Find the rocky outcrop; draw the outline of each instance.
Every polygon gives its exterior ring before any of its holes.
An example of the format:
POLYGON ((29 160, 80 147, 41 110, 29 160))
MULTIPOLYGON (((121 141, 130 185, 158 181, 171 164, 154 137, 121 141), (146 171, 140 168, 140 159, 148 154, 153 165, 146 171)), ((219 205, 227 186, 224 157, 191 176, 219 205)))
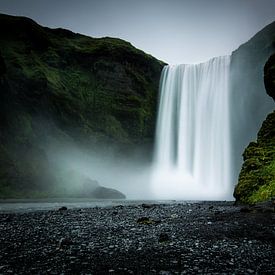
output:
POLYGON ((56 126, 66 133, 74 137, 76 131, 79 137, 83 136, 87 139, 92 135, 92 141, 101 143, 105 141, 117 143, 129 143, 142 142, 153 137, 156 112, 156 105, 159 79, 163 63, 135 48, 129 43, 120 39, 106 37, 97 39, 59 29, 50 29, 40 26, 28 18, 0 15, 0 43, 1 47, 0 70, 0 76, 5 72, 10 88, 7 92, 13 95, 12 99, 21 109, 20 115, 29 115, 31 125, 33 116, 38 114, 48 120, 53 121, 56 126))
POLYGON ((274 109, 274 102, 266 93, 263 80, 263 73, 265 64, 270 56, 275 52, 275 21, 265 27, 247 42, 242 45, 232 53, 231 62, 230 84, 231 88, 230 99, 233 112, 232 113, 231 118, 233 133, 232 140, 233 146, 233 170, 235 171, 234 180, 237 181, 240 170, 242 164, 242 160, 241 156, 244 150, 250 142, 255 139, 260 128, 267 115, 274 109))
POLYGON ((243 156, 244 162, 239 177, 238 185, 236 187, 234 193, 236 200, 245 203, 254 203, 270 199, 275 196, 275 111, 268 115, 259 132, 257 142, 251 142, 245 150, 243 156))
POLYGON ((272 97, 275 102, 275 54, 271 56, 267 62, 264 68, 264 81, 266 90, 268 95, 272 97))
POLYGON ((101 187, 97 187, 94 191, 89 194, 89 197, 99 199, 124 199, 127 197, 124 194, 117 190, 116 189, 108 188, 100 186, 101 187))
POLYGON ((153 57, 137 49, 127 42, 120 39, 106 37, 96 39, 61 29, 50 29, 39 25, 31 19, 0 14, 0 161, 0 197, 16 197, 37 191, 39 196, 57 182, 47 172, 54 164, 48 159, 45 149, 53 139, 56 144, 63 144, 65 140, 80 148, 103 148, 107 146, 114 146, 120 153, 135 147, 153 143, 159 80, 162 68, 164 64, 153 57))
POLYGON ((79 195, 79 197, 85 198, 102 199, 125 199, 126 197, 123 193, 115 189, 104 187, 99 184, 96 180, 92 180, 89 178, 85 178, 84 182, 83 183, 82 189, 79 195))
MULTIPOLYGON (((268 200, 275 196, 275 110, 272 113, 268 115, 266 119, 263 123, 258 135, 256 142, 251 142, 244 152, 243 157, 244 161, 236 188, 235 187, 234 195, 237 201, 244 203, 254 204, 255 203, 268 200)), ((275 76, 275 72, 274 68, 275 64, 274 54, 268 61, 265 66, 264 73, 265 86, 267 90, 267 93, 275 99, 275 81, 274 83, 275 76)))

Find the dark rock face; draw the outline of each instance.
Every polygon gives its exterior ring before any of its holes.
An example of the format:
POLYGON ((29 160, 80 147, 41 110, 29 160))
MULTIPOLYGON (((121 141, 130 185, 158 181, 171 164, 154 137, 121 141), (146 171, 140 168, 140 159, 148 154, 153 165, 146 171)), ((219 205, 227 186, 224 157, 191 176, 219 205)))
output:
POLYGON ((266 93, 263 80, 263 73, 266 62, 271 55, 275 53, 275 39, 274 35, 275 31, 275 21, 259 32, 246 43, 240 46, 237 50, 232 53, 231 66, 231 75, 230 79, 231 87, 231 105, 233 110, 231 119, 234 135, 232 138, 234 154, 233 162, 235 174, 234 178, 237 180, 242 163, 241 155, 250 141, 254 140, 261 126, 267 115, 274 110, 274 102, 266 93))
MULTIPOLYGON (((245 150, 243 154, 244 163, 243 163, 237 186, 235 187, 234 195, 237 201, 244 203, 249 203, 251 204, 268 200, 275 196, 275 110, 272 113, 268 115, 261 128, 258 134, 257 142, 251 142, 245 150)), ((275 72, 274 68, 275 64, 274 54, 268 61, 265 66, 265 84, 268 94, 274 97, 274 86, 275 72)))
POLYGON ((264 68, 264 77, 265 87, 268 95, 270 95, 275 101, 275 54, 271 56, 267 62, 264 68))
POLYGON ((0 14, 0 129, 0 193, 2 197, 10 196, 17 197, 22 195, 22 190, 34 190, 41 180, 46 181, 48 187, 56 180, 46 177, 44 171, 49 170, 52 165, 46 155, 43 142, 53 139, 62 144, 64 138, 69 139, 74 145, 82 148, 111 146, 118 147, 117 151, 122 152, 138 145, 152 144, 156 117, 156 110, 159 78, 164 64, 151 56, 137 49, 125 41, 108 37, 96 39, 61 29, 51 29, 43 27, 28 18, 11 16, 0 14))
POLYGON ((2 77, 6 72, 6 65, 3 58, 1 54, 1 51, 0 53, 0 77, 2 77))

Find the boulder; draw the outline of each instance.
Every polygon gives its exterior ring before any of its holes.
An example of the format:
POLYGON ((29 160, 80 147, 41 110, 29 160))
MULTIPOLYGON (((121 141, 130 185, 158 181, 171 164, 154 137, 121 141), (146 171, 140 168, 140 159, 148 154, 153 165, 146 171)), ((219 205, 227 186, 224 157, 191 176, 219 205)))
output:
POLYGON ((89 178, 85 178, 83 183, 82 192, 83 195, 92 193, 93 192, 94 192, 96 188, 100 187, 99 183, 95 180, 93 180, 89 178))
POLYGON ((115 189, 99 186, 93 191, 89 194, 89 196, 94 198, 101 199, 124 199, 127 197, 124 194, 119 191, 115 189))

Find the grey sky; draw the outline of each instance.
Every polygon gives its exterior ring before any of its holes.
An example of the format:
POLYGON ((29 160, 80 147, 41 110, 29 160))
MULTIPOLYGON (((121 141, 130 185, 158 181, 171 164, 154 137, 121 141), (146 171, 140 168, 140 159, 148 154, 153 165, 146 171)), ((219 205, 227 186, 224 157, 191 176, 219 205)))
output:
POLYGON ((44 26, 65 28, 94 37, 110 36, 124 39, 130 42, 135 46, 170 64, 183 63, 195 63, 204 61, 215 56, 229 54, 240 45, 245 42, 265 26, 275 20, 275 0, 43 0, 0 0, 0 12, 15 15, 23 15, 33 19, 44 26))

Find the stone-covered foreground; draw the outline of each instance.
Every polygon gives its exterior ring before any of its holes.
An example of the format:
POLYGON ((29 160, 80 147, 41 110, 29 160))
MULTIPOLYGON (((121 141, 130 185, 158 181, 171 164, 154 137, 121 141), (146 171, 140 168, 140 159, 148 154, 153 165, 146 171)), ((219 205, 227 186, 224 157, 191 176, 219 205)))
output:
POLYGON ((24 273, 31 274, 80 274, 199 274, 275 274, 274 255, 274 212, 270 211, 263 213, 246 208, 234 207, 233 203, 217 202, 181 204, 134 205, 99 208, 75 209, 48 211, 39 211, 27 213, 0 213, 0 274, 24 273))

